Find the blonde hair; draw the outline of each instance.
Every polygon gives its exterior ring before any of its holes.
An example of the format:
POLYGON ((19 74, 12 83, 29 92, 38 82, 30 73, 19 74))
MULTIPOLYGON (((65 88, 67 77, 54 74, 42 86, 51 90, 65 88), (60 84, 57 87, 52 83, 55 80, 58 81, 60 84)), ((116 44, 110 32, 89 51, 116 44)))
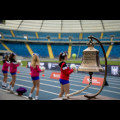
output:
POLYGON ((33 55, 31 63, 31 66, 34 68, 36 68, 36 65, 39 65, 40 67, 40 61, 38 56, 37 55, 33 55))

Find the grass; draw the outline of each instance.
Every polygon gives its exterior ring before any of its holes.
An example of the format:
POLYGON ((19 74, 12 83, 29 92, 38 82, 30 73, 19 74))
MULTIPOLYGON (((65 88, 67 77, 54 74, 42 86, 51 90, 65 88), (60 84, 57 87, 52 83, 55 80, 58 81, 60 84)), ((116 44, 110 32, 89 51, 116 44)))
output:
MULTIPOLYGON (((120 65, 120 61, 107 61, 108 65, 120 65)), ((81 64, 81 61, 71 60, 69 60, 65 63, 72 63, 81 64)), ((55 60, 46 60, 44 61, 39 61, 42 62, 46 62, 59 63, 59 61, 55 60)), ((22 61, 23 67, 26 67, 27 63, 27 61, 22 61)), ((105 64, 105 61, 100 61, 100 64, 103 65, 105 64)), ((4 64, 2 62, 2 61, 0 61, 0 65, 4 64)))
MULTIPOLYGON (((120 65, 120 61, 107 61, 107 64, 110 65, 120 65)), ((65 63, 72 63, 81 64, 81 61, 71 60, 70 60, 65 63)), ((59 61, 54 60, 56 61, 51 61, 47 60, 49 61, 40 61, 43 62, 52 62, 59 63, 59 61)), ((100 63, 102 65, 106 64, 104 63, 106 62, 101 60, 100 63)))

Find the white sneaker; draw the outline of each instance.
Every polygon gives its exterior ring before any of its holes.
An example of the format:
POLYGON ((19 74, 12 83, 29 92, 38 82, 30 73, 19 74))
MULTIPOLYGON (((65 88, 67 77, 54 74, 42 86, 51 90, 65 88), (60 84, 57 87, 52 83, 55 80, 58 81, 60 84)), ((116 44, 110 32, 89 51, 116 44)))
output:
POLYGON ((10 91, 10 88, 6 88, 6 90, 10 91))
POLYGON ((10 93, 13 94, 14 94, 14 91, 10 90, 10 93))
POLYGON ((2 84, 2 88, 5 88, 4 84, 3 86, 2 84))

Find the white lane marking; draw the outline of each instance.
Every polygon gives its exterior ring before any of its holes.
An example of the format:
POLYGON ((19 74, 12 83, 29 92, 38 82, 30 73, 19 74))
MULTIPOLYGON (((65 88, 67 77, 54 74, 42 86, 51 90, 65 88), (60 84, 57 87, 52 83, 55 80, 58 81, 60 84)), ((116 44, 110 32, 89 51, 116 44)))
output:
MULTIPOLYGON (((81 77, 77 75, 79 74, 74 74, 74 76, 72 74, 70 77, 70 79, 73 79, 73 76, 74 78, 75 79, 73 80, 78 80, 76 79, 75 78, 79 78, 81 77)), ((116 82, 120 82, 120 80, 117 80, 120 78, 115 78, 118 79, 113 81, 113 78, 107 78, 107 81, 116 82)), ((23 73, 27 71, 27 68, 26 70, 22 70, 21 73, 23 73)), ((51 75, 52 71, 49 72, 47 69, 47 74, 50 73, 51 75)), ((30 71, 28 69, 28 75, 30 71)), ((83 73, 85 77, 85 75, 87 74, 83 73)), ((98 77, 102 77, 100 76, 98 75, 98 77)), ((58 72, 60 72, 59 70, 58 72)), ((83 75, 82 74, 82 76, 83 76, 83 75)), ((115 75, 115 77, 116 77, 116 76, 115 75)), ((77 82, 78 81, 76 81, 76 82, 77 82)))
MULTIPOLYGON (((110 81, 111 85, 112 84, 115 82, 116 82, 120 83, 120 80, 112 80, 114 79, 108 80, 111 78, 107 78, 108 83, 110 81), (113 83, 111 83, 111 82, 112 82, 113 83)), ((81 82, 79 81, 77 81, 79 80, 75 78, 79 78, 81 80, 80 77, 74 76, 70 76, 70 80, 73 79, 74 79, 75 82, 81 82)), ((18 73, 24 75, 26 74, 23 72, 18 73)), ((28 74, 29 74, 29 73, 28 72, 28 74)), ((42 74, 42 73, 41 72, 41 74, 42 74)), ((84 78, 84 77, 83 76, 83 78, 84 78)), ((120 85, 120 84, 119 83, 119 85, 120 85)))
MULTIPOLYGON (((41 83, 40 84, 53 87, 59 88, 61 87, 49 84, 41 83)), ((20 79, 16 78, 18 79, 16 80, 23 81, 31 83, 33 82, 31 81, 20 79)), ((79 90, 71 89, 69 90, 74 91, 75 91, 75 92, 79 90)), ((84 92, 82 93, 90 94, 90 93, 82 91, 84 92)), ((12 78, 8 77, 9 78, 11 79, 12 78)), ((16 83, 15 85, 17 85, 16 83)), ((58 93, 57 95, 59 95, 58 93)))
MULTIPOLYGON (((21 76, 17 74, 17 76, 20 76, 20 77, 30 78, 31 79, 31 77, 28 77, 25 74, 21 74, 25 76, 21 76)), ((114 86, 108 86, 109 88, 116 88, 116 89, 120 89, 120 88, 114 86)), ((74 80, 69 80, 73 82, 81 83, 81 81, 74 81, 74 80)), ((115 83, 109 83, 114 85, 120 85, 120 84, 115 84, 115 83)), ((43 79, 43 78, 41 78, 41 81, 42 79, 48 81, 47 79, 43 79)), ((49 77, 44 77, 49 79, 49 77)), ((71 85, 75 85, 75 84, 71 84, 71 85)), ((55 82, 54 80, 53 82, 55 82)), ((85 86, 83 86, 84 88, 85 86)), ((50 81, 50 80, 49 80, 50 81)), ((51 82, 52 82, 52 81, 51 82)), ((80 85, 79 85, 80 86, 80 85)))
MULTIPOLYGON (((104 89, 101 91, 112 92, 113 93, 120 94, 119 92, 108 90, 104 90, 104 89)), ((71 85, 82 87, 86 87, 85 86, 72 84, 71 85)), ((30 81, 26 80, 28 81, 20 79, 17 78, 17 80, 19 80, 29 82, 33 82, 31 81, 30 81)), ((48 84, 40 83, 48 86, 50 86, 55 87, 55 86, 48 84)), ((99 90, 98 88, 93 88, 89 87, 90 89, 94 89, 99 90)), ((79 90, 69 89, 73 91, 77 91, 79 90)), ((87 93, 88 95, 88 92, 84 92, 83 90, 83 93, 87 93)), ((24 78, 28 78, 30 77, 26 77, 24 78)), ((22 75, 21 77, 23 77, 22 75)), ((9 76, 8 78, 10 78, 9 76)), ((45 78, 44 80, 46 80, 45 78)), ((59 86, 58 88, 60 88, 59 86)))
MULTIPOLYGON (((48 77, 45 78, 49 78, 47 79, 45 79, 41 78, 42 81, 47 81, 51 82, 58 83, 58 81, 48 80, 50 78, 48 77)), ((111 86, 113 87, 109 86, 107 87, 111 88, 120 89, 120 87, 115 87, 111 86)), ((71 82, 71 85, 75 86, 79 86, 81 85, 72 84, 71 82)), ((74 82, 76 81, 73 80, 69 80, 74 82)), ((26 78, 30 78, 28 77, 26 76, 26 78)), ((80 83, 82 82, 78 82, 76 83, 80 83)), ((23 77, 22 75, 21 77, 23 77)), ((84 85, 83 87, 85 87, 84 85)), ((89 88, 91 88, 90 86, 89 88)), ((24 77, 25 77, 25 76, 24 75, 24 77)))
MULTIPOLYGON (((52 94, 56 95, 60 95, 59 94, 52 92, 41 89, 38 90, 40 91, 52 94)), ((17 84, 15 83, 16 86, 22 86, 28 88, 32 89, 30 88, 32 87, 21 85, 23 84, 17 84)), ((26 81, 29 82, 31 81, 26 81)), ((10 78, 9 76, 8 78, 10 78)), ((0 81, 2 81, 1 79, 0 81)), ((23 79, 22 81, 24 81, 23 79)), ((10 83, 9 81, 8 83, 10 83)), ((21 81, 21 80, 20 79, 20 81, 21 81)))

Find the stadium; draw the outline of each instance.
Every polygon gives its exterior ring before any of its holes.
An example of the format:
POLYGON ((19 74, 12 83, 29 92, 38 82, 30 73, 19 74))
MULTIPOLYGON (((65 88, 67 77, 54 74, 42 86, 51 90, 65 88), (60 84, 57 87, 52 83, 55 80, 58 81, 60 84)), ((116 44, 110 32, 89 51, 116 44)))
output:
MULTIPOLYGON (((60 73, 59 60, 59 56, 62 50, 68 52, 68 56, 67 65, 75 64, 78 69, 81 64, 83 56, 83 51, 88 48, 89 36, 92 36, 98 39, 102 44, 104 48, 106 54, 107 62, 107 76, 106 83, 100 95, 108 97, 111 99, 120 99, 120 20, 1 20, 0 23, 0 70, 0 86, 2 85, 2 81, 3 77, 2 72, 2 67, 3 63, 2 61, 4 53, 8 52, 17 54, 17 60, 22 60, 22 65, 18 69, 18 71, 14 91, 20 87, 25 87, 28 91, 21 97, 9 94, 5 89, 0 89, 3 98, 0 99, 26 99, 29 93, 32 86, 32 81, 30 75, 30 68, 29 70, 31 60, 34 53, 39 53, 40 64, 46 68, 44 75, 41 72, 40 78, 39 100, 48 100, 57 99, 59 94, 60 88, 59 79, 51 78, 51 74, 55 72, 60 73), (4 94, 8 94, 9 97, 4 97, 4 94)), ((70 94, 84 88, 86 85, 86 83, 83 83, 85 76, 89 76, 89 74, 85 72, 73 72, 70 77, 70 94)), ((105 61, 103 52, 100 46, 97 42, 93 41, 95 50, 96 48, 99 52, 99 57, 101 66, 105 69, 105 61)), ((74 96, 89 94, 95 94, 100 89, 100 85, 92 85, 87 89, 79 94, 74 96)), ((93 74, 94 77, 104 78, 104 72, 102 72, 93 74)), ((10 73, 8 73, 8 84, 12 80, 10 73)), ((35 91, 33 94, 35 95, 35 91)))

